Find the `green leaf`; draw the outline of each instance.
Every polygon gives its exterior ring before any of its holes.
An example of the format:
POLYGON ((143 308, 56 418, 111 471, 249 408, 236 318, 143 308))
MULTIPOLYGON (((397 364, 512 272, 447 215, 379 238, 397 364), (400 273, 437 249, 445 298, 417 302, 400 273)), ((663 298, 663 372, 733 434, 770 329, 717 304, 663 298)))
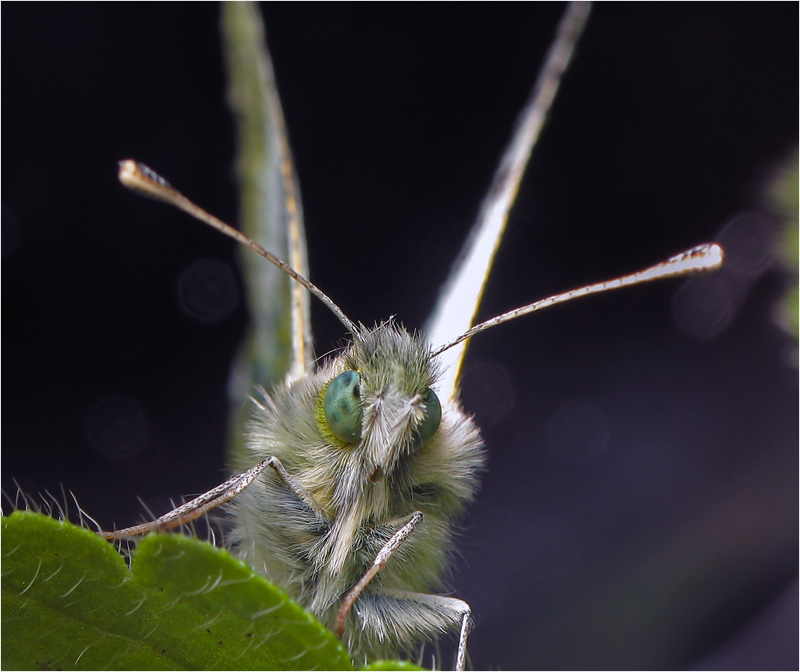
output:
POLYGON ((151 535, 141 540, 129 567, 112 545, 90 531, 34 513, 18 512, 2 519, 2 653, 4 669, 352 669, 349 656, 335 636, 276 587, 224 551, 204 542, 180 535, 151 535))

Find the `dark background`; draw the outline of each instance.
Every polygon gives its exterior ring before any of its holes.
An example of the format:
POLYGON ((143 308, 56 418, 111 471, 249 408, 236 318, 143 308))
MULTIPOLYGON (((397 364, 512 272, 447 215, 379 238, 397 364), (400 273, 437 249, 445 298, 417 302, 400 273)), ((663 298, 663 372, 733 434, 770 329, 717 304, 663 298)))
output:
MULTIPOLYGON (((463 400, 485 431, 490 463, 478 500, 469 510, 450 586, 472 605, 477 621, 469 646, 475 668, 797 668, 798 442, 796 344, 775 325, 775 308, 787 281, 771 257, 777 223, 764 196, 766 185, 797 144, 797 5, 671 5, 598 5, 525 180, 480 316, 487 317, 563 289, 638 269, 700 242, 719 238, 729 247, 729 264, 718 274, 689 282, 671 281, 569 304, 476 337, 465 370, 463 400)), ((4 4, 2 12, 3 142, 3 490, 58 493, 62 483, 106 527, 128 525, 142 517, 137 495, 159 513, 175 498, 203 491, 223 479, 227 373, 247 316, 235 293, 215 292, 231 284, 217 264, 199 300, 215 309, 201 319, 182 309, 177 278, 199 258, 236 266, 234 244, 169 208, 134 197, 116 184, 116 160, 131 157, 147 162, 212 212, 236 221, 232 124, 226 106, 215 4, 36 4, 4 4)), ((354 319, 369 323, 395 314, 410 327, 422 327, 470 224, 555 28, 561 5, 309 5, 265 6, 269 37, 303 193, 313 279, 354 319)), ((344 338, 339 323, 314 304, 317 351, 322 354, 344 338)))

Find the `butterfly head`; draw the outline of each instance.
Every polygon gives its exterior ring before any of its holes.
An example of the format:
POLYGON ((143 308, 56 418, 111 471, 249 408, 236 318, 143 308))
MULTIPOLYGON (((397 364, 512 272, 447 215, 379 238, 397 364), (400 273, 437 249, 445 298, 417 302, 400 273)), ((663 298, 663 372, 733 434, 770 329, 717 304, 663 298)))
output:
POLYGON ((390 321, 371 329, 362 329, 342 358, 342 372, 333 377, 321 393, 318 419, 323 435, 342 450, 351 451, 353 461, 359 462, 361 475, 366 481, 374 483, 393 475, 408 458, 422 450, 432 441, 438 431, 442 412, 440 403, 432 389, 437 373, 431 358, 429 347, 421 336, 409 332, 390 321))

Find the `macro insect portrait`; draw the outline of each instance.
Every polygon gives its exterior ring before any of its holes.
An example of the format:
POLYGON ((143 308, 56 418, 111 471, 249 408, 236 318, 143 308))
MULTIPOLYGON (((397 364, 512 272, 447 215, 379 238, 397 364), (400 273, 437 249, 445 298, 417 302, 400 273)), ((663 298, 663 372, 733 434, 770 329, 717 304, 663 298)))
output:
MULTIPOLYGON (((421 372, 396 465, 348 470, 360 488, 382 488, 407 471, 407 494, 430 508, 416 521, 413 507, 377 520, 362 510, 348 522, 355 532, 324 548, 313 546, 337 525, 342 501, 323 496, 274 464, 265 472, 283 483, 273 494, 289 496, 316 563, 355 567, 348 554, 375 555, 407 525, 410 532, 345 616, 357 625, 361 599, 379 594, 381 575, 414 546, 443 496, 416 477, 411 459, 441 448, 441 432, 461 422, 466 454, 470 484, 459 496, 470 499, 478 465, 477 426, 488 460, 475 501, 448 531, 459 551, 438 595, 470 604, 475 622, 468 651, 475 668, 670 667, 692 665, 789 586, 796 561, 796 385, 785 354, 789 345, 765 310, 781 291, 777 274, 767 275, 772 229, 761 194, 796 141, 796 82, 782 70, 788 9, 600 8, 595 9, 525 175, 476 322, 563 291, 647 267, 698 243, 719 239, 735 268, 703 277, 662 282, 556 307, 476 335, 460 373, 464 420, 453 421, 433 370, 421 372)), ((131 198, 113 182, 113 163, 132 156, 154 167, 203 208, 236 223, 233 127, 225 100, 216 8, 153 7, 151 14, 110 8, 53 11, 48 20, 16 8, 3 17, 29 40, 5 42, 6 62, 25 63, 24 76, 7 79, 6 123, 19 132, 7 139, 4 217, 8 331, 4 439, 4 492, 57 492, 61 482, 106 531, 142 520, 138 496, 158 516, 183 496, 206 491, 229 476, 227 390, 245 324, 250 280, 236 274, 234 257, 252 253, 163 205, 131 198)), ((311 278, 357 326, 389 320, 422 330, 470 229, 564 11, 563 6, 525 6, 498 17, 488 6, 461 17, 391 10, 266 8, 267 35, 302 194, 311 278)), ((364 405, 335 418, 337 402, 371 394, 361 355, 331 366, 349 342, 370 341, 312 298, 315 354, 326 376, 301 403, 311 419, 290 418, 261 401, 273 423, 328 424, 327 442, 344 453, 378 431, 364 405)), ((330 602, 318 612, 333 626, 359 572, 351 572, 337 585, 312 588, 330 602)), ((353 637, 357 661, 408 649, 353 637)), ((458 619, 435 662, 450 666, 462 625, 458 619)), ((413 571, 444 572, 423 552, 413 571)), ((394 513, 390 487, 382 500, 356 499, 394 513)), ((396 612, 381 622, 388 627, 405 621, 396 612)))

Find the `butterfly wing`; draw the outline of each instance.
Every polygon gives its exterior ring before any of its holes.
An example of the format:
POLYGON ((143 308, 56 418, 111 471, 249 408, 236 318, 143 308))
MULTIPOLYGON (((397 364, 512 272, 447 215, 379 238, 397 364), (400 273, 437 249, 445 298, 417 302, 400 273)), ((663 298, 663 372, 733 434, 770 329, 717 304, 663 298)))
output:
MULTIPOLYGON (((491 186, 480 207, 479 215, 454 266, 425 329, 431 344, 435 347, 445 344, 465 332, 473 325, 488 277, 525 169, 554 98, 589 14, 589 5, 585 3, 570 3, 557 29, 557 36, 548 53, 532 91, 518 119, 516 127, 494 176, 491 186)), ((437 392, 446 399, 457 397, 460 372, 468 341, 464 341, 439 355, 444 374, 438 385, 437 392)))
MULTIPOLYGON (((307 252, 299 187, 293 164, 271 59, 266 46, 264 27, 259 10, 253 3, 222 3, 222 34, 228 81, 228 99, 236 120, 237 138, 236 170, 240 188, 240 227, 247 235, 284 260, 302 275, 308 276, 307 252)), ((308 292, 275 267, 253 254, 245 253, 241 259, 246 279, 250 326, 234 372, 231 388, 232 406, 239 417, 232 425, 232 445, 240 444, 243 424, 248 419, 247 400, 255 385, 266 386, 286 378, 297 380, 312 367, 313 354, 308 292)))

